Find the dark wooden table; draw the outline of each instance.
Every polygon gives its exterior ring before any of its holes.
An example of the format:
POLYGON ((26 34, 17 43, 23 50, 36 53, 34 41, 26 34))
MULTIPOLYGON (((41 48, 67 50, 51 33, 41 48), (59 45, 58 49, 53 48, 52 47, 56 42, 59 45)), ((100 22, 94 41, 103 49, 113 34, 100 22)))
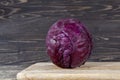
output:
POLYGON ((42 61, 49 61, 49 59, 46 53, 45 44, 45 38, 48 30, 51 25, 57 20, 63 18, 76 18, 81 20, 87 27, 92 34, 93 35, 94 47, 92 54, 89 60, 90 61, 99 61, 97 62, 106 61, 120 61, 120 0, 0 0, 0 66, 0 76, 3 75, 5 76, 2 78, 11 79, 7 77, 6 73, 8 73, 8 75, 12 75, 12 70, 13 72, 14 78, 17 71, 18 71, 25 68, 26 67, 20 67, 20 65, 22 66, 27 65, 27 66, 33 63, 39 62, 42 61), (9 68, 10 72, 6 72, 9 68))

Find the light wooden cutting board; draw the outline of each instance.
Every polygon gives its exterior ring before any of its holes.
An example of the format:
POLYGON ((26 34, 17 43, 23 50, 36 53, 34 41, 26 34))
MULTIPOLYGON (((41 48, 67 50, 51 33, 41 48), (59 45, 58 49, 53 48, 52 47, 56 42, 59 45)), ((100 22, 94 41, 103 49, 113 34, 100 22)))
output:
POLYGON ((34 64, 17 74, 17 80, 120 80, 120 62, 90 62, 84 63, 86 64, 82 66, 77 68, 71 69, 63 69, 58 67, 51 63, 47 63, 45 62, 43 63, 38 63, 34 64))

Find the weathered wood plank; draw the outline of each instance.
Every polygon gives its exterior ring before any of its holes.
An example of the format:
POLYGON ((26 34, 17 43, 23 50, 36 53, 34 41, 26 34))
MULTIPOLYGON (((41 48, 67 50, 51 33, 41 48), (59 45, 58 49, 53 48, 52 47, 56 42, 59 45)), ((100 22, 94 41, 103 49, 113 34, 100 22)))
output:
POLYGON ((16 74, 28 66, 29 65, 3 65, 5 66, 0 66, 0 79, 3 80, 16 80, 16 74))
MULTIPOLYGON (((0 26, 0 30, 8 30, 2 33, 4 34, 1 34, 0 42, 1 46, 0 47, 1 57, 5 57, 4 53, 10 54, 12 59, 8 58, 7 59, 7 54, 5 59, 1 58, 2 62, 0 62, 2 65, 4 61, 4 65, 5 64, 30 63, 32 63, 40 61, 47 61, 49 60, 46 52, 45 45, 45 38, 50 25, 56 21, 56 17, 55 19, 54 17, 52 21, 50 17, 48 22, 46 17, 43 21, 42 19, 44 18, 39 18, 38 21, 27 23, 22 25, 22 22, 17 25, 15 25, 14 24, 17 22, 10 22, 8 23, 13 24, 14 26, 12 26, 6 25, 6 27, 2 26, 1 28, 0 26), (48 24, 43 24, 46 20, 48 24), (9 30, 6 29, 9 27, 11 27, 11 29, 9 30), (15 26, 16 30, 14 30, 14 28, 15 26), (45 56, 44 57, 44 58, 41 57, 45 56), (43 25, 44 27, 41 26, 43 25), (12 31, 13 29, 14 31, 12 31), (27 55, 27 59, 26 57, 27 55), (32 25, 29 25, 30 24, 32 25), (38 25, 35 25, 36 24, 38 25), (23 29, 20 29, 21 28, 23 29)), ((106 20, 104 22, 100 20, 97 21, 93 20, 82 20, 86 25, 87 27, 90 31, 93 36, 94 46, 93 54, 95 55, 90 58, 90 60, 98 61, 105 61, 105 57, 106 58, 109 60, 106 60, 107 61, 119 61, 120 59, 118 58, 120 50, 120 42, 119 44, 120 39, 119 34, 120 36, 120 29, 119 24, 120 26, 120 21, 116 21, 106 20), (107 57, 112 57, 112 59, 110 58, 107 57), (97 58, 94 56, 98 56, 97 58), (104 60, 102 60, 102 58, 104 59, 104 60), (116 53, 118 54, 113 54, 116 53), (100 54, 99 56, 97 55, 100 54), (102 57, 100 57, 101 55, 102 57), (96 58, 93 58, 94 57, 96 58)))
POLYGON ((22 18, 26 18, 41 17, 72 17, 81 17, 81 19, 97 19, 95 20, 102 19, 114 19, 119 20, 120 18, 119 11, 120 9, 119 4, 120 6, 120 1, 118 0, 98 0, 94 1, 84 0, 53 0, 49 1, 51 0, 20 0, 2 0, 1 2, 0 0, 0 5, 1 19, 12 18, 18 19, 14 17, 17 15, 12 15, 15 14, 21 14, 16 17, 22 18))
POLYGON ((50 26, 57 20, 63 18, 68 18, 72 17, 73 18, 77 18, 84 22, 87 27, 93 36, 94 48, 93 53, 90 59, 88 60, 97 61, 120 61, 120 28, 120 1, 118 0, 90 0, 1 0, 0 3, 0 64, 20 64, 33 63, 41 61, 49 61, 49 59, 46 52, 45 45, 45 40, 47 32, 50 26))

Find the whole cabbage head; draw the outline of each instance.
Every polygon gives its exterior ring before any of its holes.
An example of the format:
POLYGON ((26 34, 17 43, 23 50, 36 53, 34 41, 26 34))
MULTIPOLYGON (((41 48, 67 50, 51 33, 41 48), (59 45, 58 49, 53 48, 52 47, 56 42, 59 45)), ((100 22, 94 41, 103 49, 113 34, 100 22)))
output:
POLYGON ((79 20, 75 19, 62 19, 60 20, 59 20, 52 25, 49 30, 46 38, 46 42, 47 52, 50 57, 50 58, 54 64, 60 67, 65 68, 73 68, 78 67, 85 63, 86 61, 89 57, 91 53, 92 47, 92 40, 91 36, 88 31, 85 27, 79 20))

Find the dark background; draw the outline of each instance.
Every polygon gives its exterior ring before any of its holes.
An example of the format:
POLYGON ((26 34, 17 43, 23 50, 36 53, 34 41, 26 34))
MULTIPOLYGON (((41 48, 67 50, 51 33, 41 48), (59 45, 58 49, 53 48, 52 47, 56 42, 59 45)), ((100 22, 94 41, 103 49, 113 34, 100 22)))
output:
POLYGON ((30 64, 42 61, 49 61, 49 59, 46 52, 45 45, 45 38, 48 30, 51 25, 57 20, 63 18, 76 18, 82 21, 87 27, 92 34, 93 35, 94 47, 92 54, 89 60, 90 61, 120 61, 120 0, 0 0, 0 65, 15 64, 30 64))

